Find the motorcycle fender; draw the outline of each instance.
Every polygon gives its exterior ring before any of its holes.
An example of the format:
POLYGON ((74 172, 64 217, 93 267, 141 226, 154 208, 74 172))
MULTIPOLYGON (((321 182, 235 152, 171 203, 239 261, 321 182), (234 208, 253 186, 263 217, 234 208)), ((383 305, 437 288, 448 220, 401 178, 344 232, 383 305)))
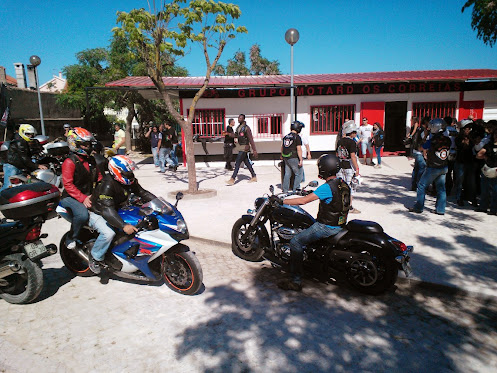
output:
MULTIPOLYGON (((264 246, 268 246, 270 245, 270 241, 268 232, 266 228, 263 223, 259 222, 257 225, 257 230, 259 237, 259 238, 264 244, 264 246)), ((247 215, 249 214, 245 215, 242 215, 242 219, 250 223, 253 219, 253 215, 247 215)))

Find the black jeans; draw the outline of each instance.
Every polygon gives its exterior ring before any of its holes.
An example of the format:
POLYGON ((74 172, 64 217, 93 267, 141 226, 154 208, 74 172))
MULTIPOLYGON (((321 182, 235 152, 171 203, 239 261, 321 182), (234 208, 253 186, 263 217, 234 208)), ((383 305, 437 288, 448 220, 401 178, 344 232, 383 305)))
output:
POLYGON ((238 173, 241 164, 243 161, 250 172, 252 176, 253 177, 257 176, 256 175, 251 164, 248 159, 247 155, 248 153, 244 151, 239 151, 235 162, 235 166, 234 171, 232 175, 232 179, 235 179, 238 173))
POLYGON ((234 144, 229 143, 225 143, 224 146, 224 159, 226 162, 225 168, 231 168, 231 163, 233 160, 233 150, 234 144))

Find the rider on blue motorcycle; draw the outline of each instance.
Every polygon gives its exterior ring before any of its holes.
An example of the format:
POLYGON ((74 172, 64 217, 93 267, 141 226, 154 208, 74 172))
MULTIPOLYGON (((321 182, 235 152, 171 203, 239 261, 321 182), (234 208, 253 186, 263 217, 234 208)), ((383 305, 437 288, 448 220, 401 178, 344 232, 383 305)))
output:
POLYGON ((290 266, 291 278, 282 281, 277 284, 279 288, 285 290, 302 291, 303 260, 304 246, 323 238, 338 234, 342 226, 346 224, 348 212, 350 208, 350 188, 344 180, 336 177, 339 168, 339 160, 334 154, 324 154, 317 161, 319 177, 327 181, 319 187, 313 192, 305 196, 296 198, 288 198, 284 199, 283 203, 289 205, 303 205, 318 199, 320 200, 320 204, 316 221, 312 226, 302 231, 292 238, 290 242, 290 248, 291 252, 290 261, 290 266))
POLYGON ((157 197, 141 187, 134 175, 135 164, 129 157, 122 155, 113 156, 109 161, 108 168, 111 175, 107 174, 98 185, 93 192, 91 200, 90 218, 89 220, 90 226, 98 231, 99 235, 93 246, 89 260, 89 267, 96 274, 100 273, 105 255, 115 235, 115 231, 111 228, 121 229, 128 235, 132 234, 137 231, 136 227, 130 224, 125 224, 118 212, 119 208, 126 204, 131 193, 135 194, 141 198, 143 202, 149 202, 157 197))

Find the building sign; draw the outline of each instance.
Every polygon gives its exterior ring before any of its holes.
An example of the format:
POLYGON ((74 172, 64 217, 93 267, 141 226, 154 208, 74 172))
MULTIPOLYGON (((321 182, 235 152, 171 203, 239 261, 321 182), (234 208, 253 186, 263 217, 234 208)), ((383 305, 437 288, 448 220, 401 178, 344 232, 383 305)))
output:
MULTIPOLYGON (((335 96, 357 94, 374 94, 415 93, 448 92, 470 91, 481 90, 497 90, 497 81, 479 82, 451 82, 415 82, 375 83, 343 84, 297 86, 294 93, 298 96, 319 96, 324 95, 335 96)), ((266 87, 264 88, 232 89, 222 88, 213 88, 207 89, 204 93, 203 98, 251 98, 274 97, 282 97, 290 95, 290 87, 266 87)), ((193 98, 197 90, 180 90, 180 98, 193 98)))

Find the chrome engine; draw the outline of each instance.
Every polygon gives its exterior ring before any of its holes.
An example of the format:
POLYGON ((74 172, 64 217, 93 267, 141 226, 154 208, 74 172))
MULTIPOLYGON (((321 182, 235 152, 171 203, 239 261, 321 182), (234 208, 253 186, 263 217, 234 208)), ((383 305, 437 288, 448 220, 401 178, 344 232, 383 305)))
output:
POLYGON ((277 227, 276 232, 280 239, 288 241, 290 241, 294 236, 302 231, 301 229, 287 228, 289 227, 287 227, 282 226, 278 228, 277 227))

